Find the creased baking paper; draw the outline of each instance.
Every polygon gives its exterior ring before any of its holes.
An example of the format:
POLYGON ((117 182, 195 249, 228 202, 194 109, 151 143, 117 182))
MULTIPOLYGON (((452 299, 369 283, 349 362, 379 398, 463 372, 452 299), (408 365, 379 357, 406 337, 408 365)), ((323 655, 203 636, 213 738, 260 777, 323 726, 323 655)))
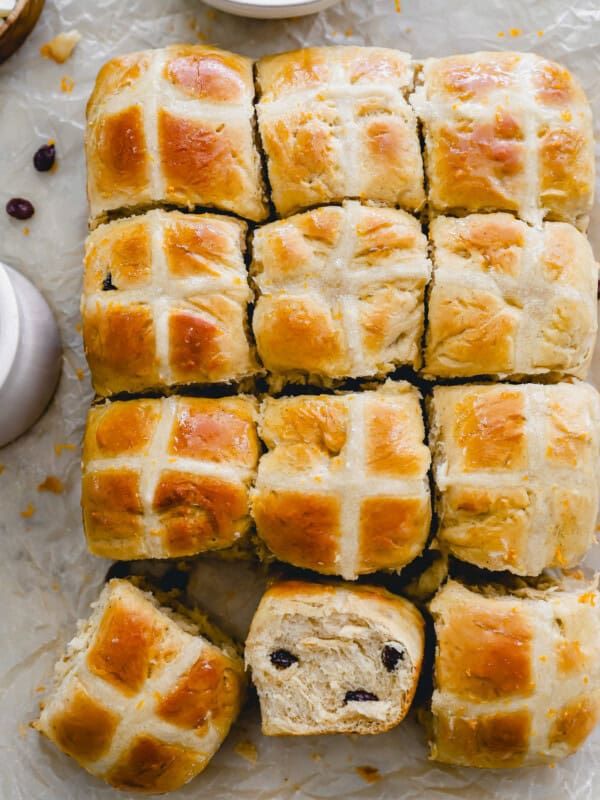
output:
MULTIPOLYGON (((404 0, 398 14, 396 0, 348 0, 317 16, 285 22, 254 22, 216 13, 194 0, 48 0, 41 22, 22 50, 0 69, 0 209, 11 196, 26 196, 36 205, 36 216, 28 223, 14 223, 0 210, 0 258, 30 277, 47 297, 58 319, 65 349, 63 373, 58 393, 46 415, 29 434, 0 452, 0 540, 0 799, 6 800, 98 800, 118 796, 27 728, 51 682, 53 664, 98 593, 109 563, 86 554, 79 511, 80 443, 86 411, 92 395, 78 327, 82 248, 86 230, 83 139, 84 109, 96 72, 106 59, 126 51, 181 42, 206 41, 253 56, 314 44, 364 44, 397 47, 421 57, 485 49, 531 49, 562 62, 579 76, 594 107, 597 132, 600 125, 600 5, 594 0, 404 0), (77 28, 83 37, 71 59, 61 66, 39 56, 39 47, 61 31, 77 28), (56 141, 59 165, 55 173, 37 174, 32 167, 33 152, 50 138, 56 141), (65 485, 62 493, 39 492, 36 488, 51 474, 65 485)), ((445 768, 427 762, 425 735, 412 717, 388 734, 371 737, 343 736, 271 740, 260 735, 257 707, 252 704, 206 772, 172 797, 220 800, 310 798, 448 799, 595 800, 600 796, 600 729, 580 753, 553 768, 546 767, 504 772, 445 768), (364 765, 378 770, 358 773, 364 765)), ((262 580, 245 564, 217 564, 208 560, 196 569, 190 586, 227 629, 242 636, 262 588, 262 580)), ((597 206, 590 227, 596 255, 600 255, 600 212, 597 206)), ((598 547, 589 562, 600 568, 598 547)), ((594 375, 600 380, 600 358, 597 354, 594 375)))

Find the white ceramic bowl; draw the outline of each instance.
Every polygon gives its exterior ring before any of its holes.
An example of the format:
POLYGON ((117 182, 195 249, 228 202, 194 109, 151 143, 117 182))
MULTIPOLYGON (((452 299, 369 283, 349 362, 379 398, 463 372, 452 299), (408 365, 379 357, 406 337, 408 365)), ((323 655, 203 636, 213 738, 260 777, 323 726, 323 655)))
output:
POLYGON ((318 12, 334 4, 337 0, 204 0, 207 4, 226 12, 240 16, 264 19, 269 19, 302 16, 318 12))
POLYGON ((0 447, 14 440, 29 428, 42 415, 55 391, 61 371, 61 344, 57 326, 51 311, 43 297, 34 285, 15 270, 0 262, 0 447))

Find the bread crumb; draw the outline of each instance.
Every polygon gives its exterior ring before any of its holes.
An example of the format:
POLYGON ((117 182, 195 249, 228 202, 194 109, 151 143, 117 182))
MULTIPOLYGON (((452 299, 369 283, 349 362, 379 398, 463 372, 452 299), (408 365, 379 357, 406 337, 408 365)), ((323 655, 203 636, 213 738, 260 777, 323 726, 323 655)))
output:
POLYGON ((79 333, 83 332, 82 331, 82 325, 81 323, 77 323, 75 327, 76 331, 79 333))
POLYGON ((50 492, 56 494, 61 494, 64 490, 64 485, 57 477, 53 475, 48 475, 42 483, 38 485, 37 490, 41 492, 45 491, 50 492))
POLYGON ((400 0, 395 0, 395 9, 397 13, 401 13, 401 4, 400 0))
POLYGON ((68 76, 63 76, 61 80, 61 91, 65 93, 71 93, 75 85, 73 79, 68 76))
POLYGON ((29 227, 25 227, 23 230, 23 234, 26 236, 28 236, 30 233, 30 229, 29 227))
POLYGON ((347 37, 349 37, 353 35, 353 30, 352 28, 348 28, 347 30, 346 28, 345 35, 347 37))
POLYGON ((311 753, 311 758, 316 761, 321 761, 322 759, 322 755, 319 753, 313 753, 312 755, 311 753))
POLYGON ((43 45, 40 49, 40 54, 44 57, 49 58, 60 64, 64 63, 70 58, 82 36, 76 29, 71 31, 59 33, 55 38, 43 45))
POLYGON ((84 371, 81 369, 77 369, 76 372, 77 377, 79 381, 82 381, 84 377, 84 371))
POLYGON ((38 692, 42 692, 46 690, 46 687, 43 685, 39 685, 41 686, 36 687, 35 691, 38 692))
POLYGON ((256 764, 258 756, 257 749, 254 743, 249 740, 242 740, 235 745, 234 749, 237 754, 251 763, 256 764))
POLYGON ((518 29, 514 28, 509 30, 510 34, 512 37, 516 37, 520 36, 522 32, 521 29, 518 29))
POLYGON ((60 587, 59 584, 55 583, 53 584, 52 585, 52 589, 55 591, 59 591, 60 587))
POLYGON ((195 30, 196 28, 196 20, 193 18, 189 20, 189 26, 190 30, 195 30))
POLYGON ((18 727, 19 735, 23 738, 27 737, 28 730, 28 726, 23 723, 20 723, 18 727))
POLYGON ((211 10, 210 10, 206 12, 206 17, 211 20, 214 20, 216 17, 216 12, 211 10))
POLYGON ((55 451, 56 455, 60 457, 62 453, 63 450, 69 450, 74 451, 76 448, 76 446, 72 444, 59 444, 55 445, 55 451))
POLYGON ((197 39, 200 41, 205 42, 206 40, 206 36, 203 32, 199 31, 198 33, 197 31, 197 39))
POLYGON ((542 30, 538 30, 537 33, 538 37, 540 37, 544 35, 544 31, 542 30))
POLYGON ((377 782, 381 780, 381 775, 378 769, 371 766, 366 765, 362 766, 356 767, 356 773, 364 780, 368 783, 373 783, 377 782))
POLYGON ((501 31, 497 34, 498 38, 503 38, 505 35, 506 34, 502 31, 501 31))
POLYGON ((5 471, 6 467, 4 465, 0 464, 0 475, 5 471))
POLYGON ((36 508, 35 507, 32 503, 29 503, 26 509, 26 510, 20 512, 20 515, 24 518, 31 518, 35 512, 36 508))

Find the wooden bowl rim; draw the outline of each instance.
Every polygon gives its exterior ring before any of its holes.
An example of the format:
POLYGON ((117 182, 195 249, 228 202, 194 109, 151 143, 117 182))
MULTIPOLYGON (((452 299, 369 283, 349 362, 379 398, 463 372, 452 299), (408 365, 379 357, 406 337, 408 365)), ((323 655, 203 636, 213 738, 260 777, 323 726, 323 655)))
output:
POLYGON ((39 4, 43 5, 46 0, 17 0, 15 7, 11 13, 0 24, 0 38, 5 34, 24 11, 28 5, 39 4))

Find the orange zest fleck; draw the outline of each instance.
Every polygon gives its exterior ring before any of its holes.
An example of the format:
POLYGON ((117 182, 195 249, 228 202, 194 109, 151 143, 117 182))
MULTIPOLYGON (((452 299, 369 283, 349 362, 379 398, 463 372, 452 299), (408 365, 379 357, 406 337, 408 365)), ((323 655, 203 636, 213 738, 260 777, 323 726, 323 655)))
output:
POLYGON ((61 80, 61 91, 65 93, 71 93, 75 85, 74 80, 68 76, 63 76, 61 80))
POLYGON ((57 477, 53 475, 49 475, 42 483, 38 485, 37 490, 41 492, 45 491, 50 492, 56 494, 61 494, 64 490, 64 485, 57 477))
POLYGON ((586 592, 579 597, 578 600, 579 603, 586 603, 592 605, 594 608, 596 604, 596 593, 592 591, 588 591, 590 592, 586 592))
POLYGON ((397 13, 400 13, 401 11, 401 4, 400 0, 395 0, 395 9, 397 13))
POLYGON ((544 35, 544 31, 542 30, 538 30, 537 33, 538 37, 540 37, 544 35))
POLYGON ((76 449, 76 446, 72 444, 58 444, 56 445, 55 446, 55 451, 56 455, 60 457, 62 455, 62 451, 64 450, 68 450, 73 451, 76 449))
POLYGON ((512 37, 516 37, 520 36, 522 32, 521 29, 514 28, 509 30, 510 34, 512 37))
POLYGON ((24 518, 31 518, 35 512, 36 508, 35 507, 32 503, 29 503, 26 509, 26 510, 20 512, 20 515, 24 518))

